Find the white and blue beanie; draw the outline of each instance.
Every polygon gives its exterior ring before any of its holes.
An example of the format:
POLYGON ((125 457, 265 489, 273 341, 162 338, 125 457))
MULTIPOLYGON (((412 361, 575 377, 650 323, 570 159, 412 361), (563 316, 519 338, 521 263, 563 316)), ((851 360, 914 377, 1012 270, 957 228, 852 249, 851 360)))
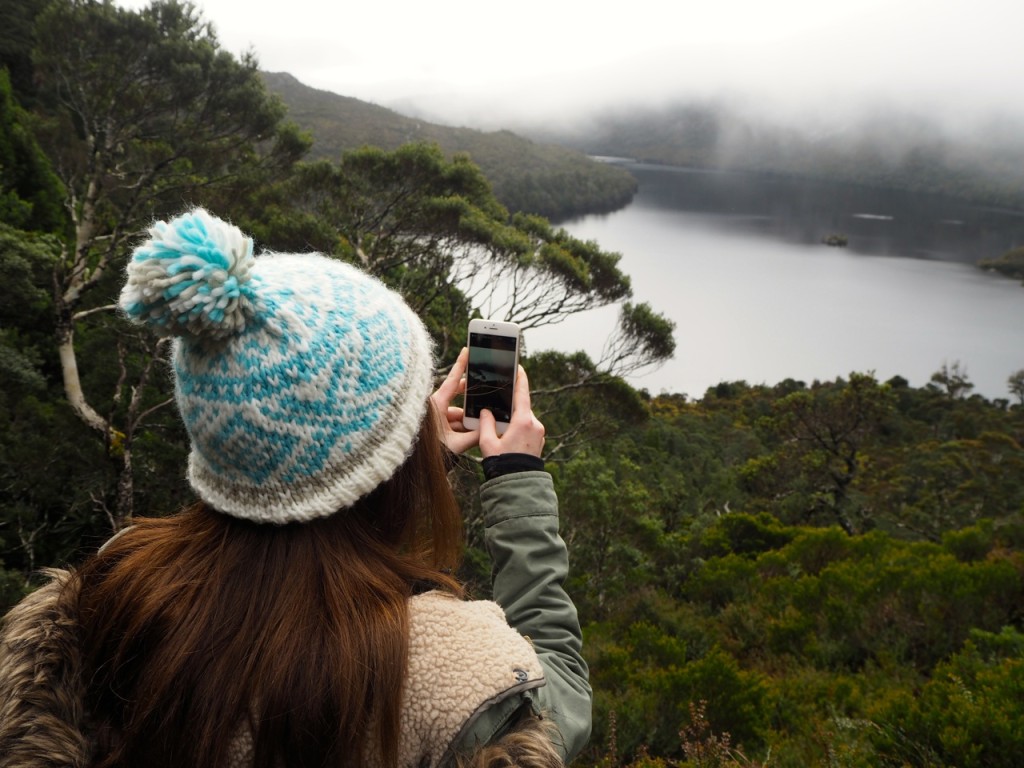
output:
POLYGON ((410 454, 427 406, 433 374, 432 346, 424 326, 404 301, 378 280, 349 265, 318 254, 253 254, 252 240, 235 227, 198 208, 171 221, 154 224, 148 240, 134 250, 119 304, 130 319, 174 336, 173 363, 177 404, 191 440, 188 480, 202 499, 222 513, 254 521, 281 524, 327 516, 349 506, 388 479, 410 454))

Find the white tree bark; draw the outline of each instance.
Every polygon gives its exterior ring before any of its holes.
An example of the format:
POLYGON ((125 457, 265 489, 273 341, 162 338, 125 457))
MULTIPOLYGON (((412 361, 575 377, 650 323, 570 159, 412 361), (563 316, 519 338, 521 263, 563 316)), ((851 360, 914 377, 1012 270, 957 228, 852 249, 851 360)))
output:
POLYGON ((73 339, 73 332, 70 328, 61 334, 58 346, 62 370, 65 395, 69 403, 77 415, 90 427, 106 436, 110 430, 110 426, 107 420, 98 414, 86 399, 81 385, 73 339))

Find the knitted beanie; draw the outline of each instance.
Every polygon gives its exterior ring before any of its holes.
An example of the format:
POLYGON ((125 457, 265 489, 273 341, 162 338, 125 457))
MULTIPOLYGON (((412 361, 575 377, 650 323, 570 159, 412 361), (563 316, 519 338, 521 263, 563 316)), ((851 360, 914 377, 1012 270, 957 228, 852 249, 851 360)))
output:
POLYGON ((431 389, 433 364, 431 344, 423 324, 401 298, 365 272, 318 254, 253 254, 252 240, 235 227, 198 208, 168 222, 158 222, 149 231, 149 239, 133 251, 119 305, 129 318, 176 337, 172 355, 177 404, 191 441, 187 479, 201 498, 222 513, 254 521, 282 524, 330 515, 348 506, 389 478, 412 451, 431 389))

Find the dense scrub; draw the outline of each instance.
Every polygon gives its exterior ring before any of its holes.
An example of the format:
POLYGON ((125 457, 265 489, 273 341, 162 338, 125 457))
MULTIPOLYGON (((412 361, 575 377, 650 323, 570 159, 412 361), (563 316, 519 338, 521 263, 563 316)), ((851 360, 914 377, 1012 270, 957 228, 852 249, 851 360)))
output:
POLYGON ((573 554, 572 586, 586 621, 586 642, 596 695, 596 729, 588 759, 593 764, 643 764, 660 759, 690 765, 1011 766, 1024 751, 1024 632, 1024 410, 976 398, 953 397, 934 384, 920 390, 855 374, 845 381, 756 387, 734 382, 710 389, 699 402, 666 395, 648 401, 650 417, 556 467, 566 532, 573 554))

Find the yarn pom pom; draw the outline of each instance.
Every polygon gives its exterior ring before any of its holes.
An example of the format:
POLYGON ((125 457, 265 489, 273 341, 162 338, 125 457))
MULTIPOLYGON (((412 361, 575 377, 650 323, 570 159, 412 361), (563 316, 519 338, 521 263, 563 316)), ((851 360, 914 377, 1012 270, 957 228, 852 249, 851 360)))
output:
POLYGON ((171 334, 221 338, 240 332, 253 312, 253 298, 250 271, 254 262, 252 241, 236 227, 213 216, 201 208, 184 214, 168 222, 158 222, 149 231, 150 238, 136 249, 127 269, 127 280, 120 297, 120 306, 130 318, 171 334))

